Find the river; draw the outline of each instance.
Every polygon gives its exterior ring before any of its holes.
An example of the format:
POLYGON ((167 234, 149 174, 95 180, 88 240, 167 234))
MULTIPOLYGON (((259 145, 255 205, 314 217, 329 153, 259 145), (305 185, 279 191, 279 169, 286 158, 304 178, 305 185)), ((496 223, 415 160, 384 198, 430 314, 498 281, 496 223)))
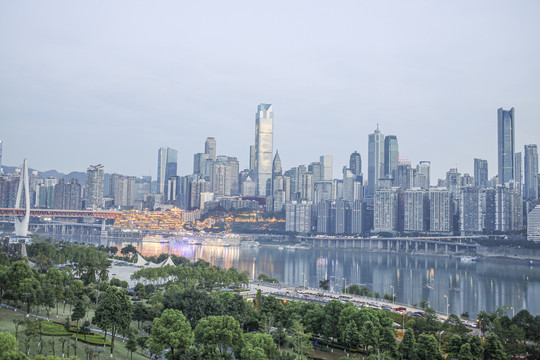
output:
POLYGON ((412 305, 425 301, 438 312, 445 313, 448 305, 449 313, 461 314, 467 312, 473 317, 482 310, 491 312, 503 306, 508 315, 526 308, 532 315, 540 315, 540 267, 530 266, 523 261, 500 259, 489 259, 479 262, 464 262, 457 258, 413 255, 398 253, 379 253, 354 250, 313 248, 305 249, 285 249, 269 246, 249 247, 227 247, 143 242, 120 239, 95 239, 85 238, 72 240, 99 245, 122 247, 131 243, 145 256, 167 253, 185 257, 193 260, 202 259, 222 268, 232 267, 249 274, 250 279, 256 278, 259 274, 264 273, 286 284, 317 288, 320 280, 329 279, 331 290, 339 292, 346 286, 353 284, 369 287, 375 293, 394 295, 397 303, 412 305))

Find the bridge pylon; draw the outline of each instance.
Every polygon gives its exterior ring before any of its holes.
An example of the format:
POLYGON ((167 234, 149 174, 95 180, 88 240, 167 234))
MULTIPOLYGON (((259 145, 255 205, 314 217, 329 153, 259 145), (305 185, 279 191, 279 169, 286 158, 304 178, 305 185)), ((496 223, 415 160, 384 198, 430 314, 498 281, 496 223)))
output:
POLYGON ((23 162, 22 170, 19 182, 16 200, 15 208, 22 208, 21 204, 22 200, 23 192, 24 190, 24 197, 25 215, 21 217, 17 216, 15 218, 15 232, 16 236, 27 236, 28 232, 30 213, 30 193, 28 171, 28 165, 26 157, 23 162))

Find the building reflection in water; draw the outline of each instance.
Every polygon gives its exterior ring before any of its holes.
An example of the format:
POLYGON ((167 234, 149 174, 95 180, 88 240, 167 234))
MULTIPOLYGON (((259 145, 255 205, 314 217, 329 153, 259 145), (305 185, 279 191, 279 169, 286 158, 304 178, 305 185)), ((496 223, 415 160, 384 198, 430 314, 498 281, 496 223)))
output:
POLYGON ((488 260, 480 262, 463 262, 456 258, 363 252, 338 249, 280 249, 272 247, 227 247, 137 242, 93 240, 89 242, 99 245, 122 247, 130 243, 137 247, 144 256, 166 253, 186 257, 193 261, 202 259, 222 268, 234 267, 241 272, 246 272, 252 280, 262 273, 277 278, 280 282, 302 287, 304 279, 308 287, 317 288, 320 280, 329 279, 331 291, 341 292, 345 284, 355 284, 368 287, 374 292, 391 295, 394 286, 396 302, 419 305, 423 301, 427 301, 431 307, 442 313, 446 312, 446 294, 450 313, 460 314, 467 312, 472 316, 483 310, 490 312, 506 305, 513 307, 516 313, 522 309, 527 309, 534 315, 540 315, 540 267, 532 267, 524 262, 519 263, 505 260, 488 260))

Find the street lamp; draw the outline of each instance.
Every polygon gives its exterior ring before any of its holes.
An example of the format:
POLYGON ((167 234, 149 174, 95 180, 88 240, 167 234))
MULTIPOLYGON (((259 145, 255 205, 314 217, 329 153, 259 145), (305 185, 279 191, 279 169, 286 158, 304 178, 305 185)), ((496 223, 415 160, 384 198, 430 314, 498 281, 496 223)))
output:
POLYGON ((344 292, 346 295, 347 291, 347 287, 346 278, 343 278, 345 286, 344 290, 345 290, 344 292))
POLYGON ((389 286, 392 288, 392 302, 395 303, 395 295, 394 286, 392 285, 389 286))
POLYGON ((447 302, 446 309, 446 315, 448 319, 449 305, 448 296, 446 295, 444 295, 444 298, 446 298, 446 304, 447 302))

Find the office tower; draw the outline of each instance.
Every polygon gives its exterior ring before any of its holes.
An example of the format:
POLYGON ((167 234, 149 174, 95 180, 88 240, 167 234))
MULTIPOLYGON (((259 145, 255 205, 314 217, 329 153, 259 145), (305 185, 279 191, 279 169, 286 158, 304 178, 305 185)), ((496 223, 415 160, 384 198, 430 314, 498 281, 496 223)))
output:
POLYGON ((475 158, 474 161, 474 186, 484 188, 488 187, 488 164, 487 160, 475 158))
POLYGON ((312 202, 313 198, 313 177, 311 172, 307 171, 301 174, 300 181, 300 199, 306 201, 312 202))
POLYGON ((141 177, 137 177, 135 180, 135 189, 134 200, 137 201, 143 201, 145 197, 145 195, 151 193, 151 176, 143 176, 141 177))
POLYGON ((249 169, 254 171, 255 169, 255 160, 256 154, 255 147, 254 145, 250 145, 249 169))
POLYGON ((120 207, 124 208, 129 207, 133 207, 135 203, 136 195, 136 177, 126 176, 114 173, 110 176, 109 181, 109 196, 114 198, 114 204, 116 207, 120 207))
POLYGON ((276 176, 281 176, 283 172, 282 169, 282 165, 278 151, 277 150, 273 161, 273 166, 272 170, 273 178, 278 177, 276 176))
POLYGON ((320 162, 313 162, 308 165, 308 171, 310 171, 311 172, 313 177, 313 181, 317 181, 324 180, 323 177, 323 170, 320 162))
POLYGON ((474 186, 474 179, 467 173, 465 173, 460 179, 460 186, 463 187, 474 186))
POLYGON ((538 205, 528 214, 527 225, 527 240, 531 241, 540 242, 540 205, 538 205))
POLYGON ((468 187, 463 187, 461 191, 460 212, 459 210, 460 220, 460 231, 462 236, 475 234, 483 232, 484 227, 484 215, 485 211, 484 206, 484 188, 477 186, 472 186, 468 187))
POLYGON ((522 183, 523 185, 522 176, 522 154, 521 152, 517 152, 516 154, 515 152, 514 169, 514 178, 515 186, 519 191, 520 193, 522 190, 522 183))
POLYGON ((242 188, 241 194, 245 197, 254 197, 256 192, 256 184, 252 181, 251 177, 248 176, 242 184, 241 188, 242 188))
POLYGON ((349 166, 350 169, 354 176, 360 176, 362 173, 362 166, 361 155, 356 151, 350 155, 349 166))
POLYGON ((403 230, 403 207, 404 205, 403 190, 396 187, 395 188, 378 190, 375 194, 374 199, 374 230, 380 232, 395 232, 403 230))
POLYGON ((274 116, 271 104, 259 104, 256 115, 255 138, 255 181, 257 185, 257 195, 262 197, 267 196, 267 183, 271 181, 272 175, 273 139, 273 118, 274 116))
POLYGON ((395 179, 396 175, 395 174, 398 168, 399 152, 398 146, 397 137, 393 135, 385 136, 384 143, 384 177, 389 178, 395 179))
POLYGON ((206 141, 205 142, 205 154, 207 154, 208 155, 210 160, 215 161, 216 159, 216 139, 213 137, 207 137, 206 141))
POLYGON ((318 204, 324 201, 329 201, 333 199, 333 181, 328 181, 320 180, 314 182, 314 204, 318 204))
POLYGON ((360 200, 354 200, 351 205, 351 234, 357 234, 359 235, 364 233, 364 223, 363 219, 364 211, 364 202, 360 200))
POLYGON ((227 196, 239 194, 239 165, 238 161, 235 157, 231 157, 220 155, 213 164, 212 167, 210 181, 211 179, 211 190, 216 195, 223 195, 227 196))
POLYGON ((456 197, 457 199, 461 184, 460 183, 460 173, 459 173, 457 168, 451 168, 446 174, 446 188, 450 191, 451 191, 455 199, 456 197))
POLYGON ((333 157, 330 155, 322 155, 321 157, 320 155, 321 173, 321 180, 332 180, 333 178, 333 157))
POLYGON ((334 234, 351 234, 351 209, 350 202, 342 199, 335 200, 335 215, 334 234))
POLYGON ((453 231, 453 225, 454 205, 452 192, 445 188, 432 188, 429 190, 430 212, 430 232, 440 234, 446 234, 450 235, 453 231))
POLYGON ((515 145, 514 141, 515 135, 515 122, 514 107, 507 111, 502 108, 497 109, 498 121, 498 184, 502 185, 511 180, 514 179, 514 159, 515 145))
POLYGON ((416 170, 413 175, 413 187, 419 187, 425 189, 429 189, 430 183, 430 165, 431 165, 430 161, 420 161, 420 163, 416 166, 416 170))
POLYGON ((393 170, 394 186, 398 187, 405 190, 409 189, 413 187, 413 171, 410 162, 406 161, 400 161, 397 167, 397 169, 393 170))
POLYGON ((406 232, 423 232, 428 230, 429 224, 429 196, 427 190, 420 188, 413 188, 405 191, 404 194, 404 226, 403 230, 406 232))
POLYGON ((354 193, 355 177, 350 169, 344 166, 342 171, 343 173, 343 198, 344 200, 353 201, 354 199, 354 193))
POLYGON ((191 192, 189 197, 190 203, 190 209, 199 209, 201 197, 201 193, 209 192, 210 188, 210 183, 204 179, 200 179, 194 178, 196 179, 192 179, 190 189, 191 192))
POLYGON ((167 147, 161 147, 158 151, 158 164, 157 177, 158 187, 157 192, 162 194, 166 194, 166 186, 168 178, 177 175, 177 150, 167 147))
POLYGON ((530 200, 534 201, 538 199, 538 150, 536 144, 524 145, 524 189, 523 193, 524 195, 524 200, 530 200))
POLYGON ((368 197, 373 197, 378 188, 379 179, 383 177, 384 173, 384 135, 380 131, 377 124, 377 128, 373 134, 369 134, 368 139, 368 197))
POLYGON ((178 188, 177 193, 176 204, 180 209, 187 210, 190 208, 191 184, 192 180, 192 176, 184 176, 179 178, 178 183, 178 188))
POLYGON ((87 169, 87 177, 85 186, 86 190, 86 208, 95 210, 103 207, 104 177, 104 170, 102 164, 92 165, 87 169))
POLYGON ((213 161, 211 160, 209 155, 205 153, 196 153, 194 155, 193 170, 193 174, 195 175, 199 175, 204 178, 209 176, 210 175, 210 171, 211 165, 213 161))
POLYGON ((317 207, 317 233, 322 234, 330 234, 330 213, 331 201, 329 200, 318 202, 317 207))

